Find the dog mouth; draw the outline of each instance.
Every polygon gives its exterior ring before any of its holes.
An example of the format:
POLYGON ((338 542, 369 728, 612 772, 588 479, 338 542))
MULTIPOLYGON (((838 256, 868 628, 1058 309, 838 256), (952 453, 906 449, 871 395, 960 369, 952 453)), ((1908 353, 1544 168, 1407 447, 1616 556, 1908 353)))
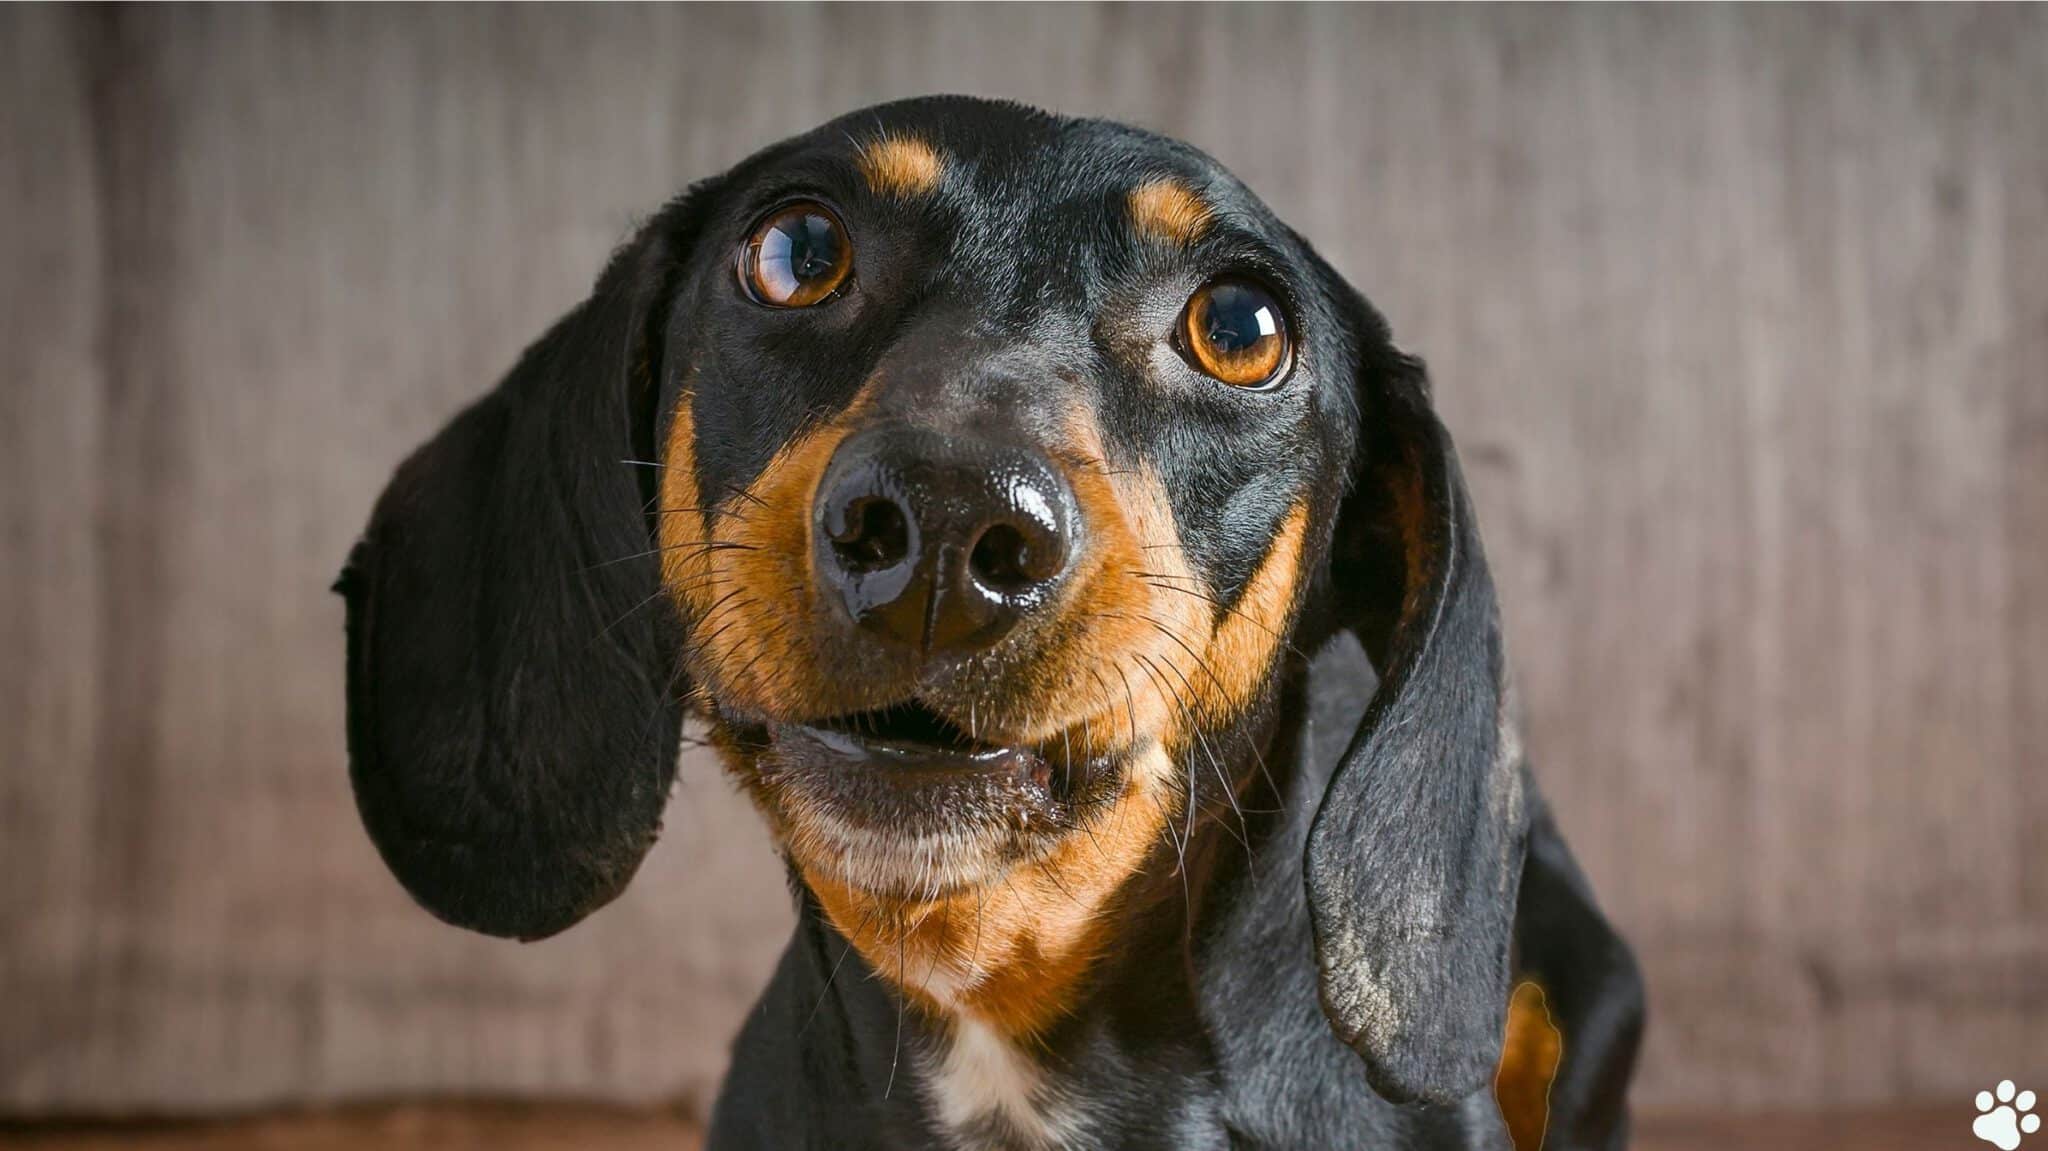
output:
POLYGON ((878 708, 845 714, 801 725, 830 745, 908 761, 958 760, 968 764, 987 762, 1023 750, 985 740, 929 706, 913 699, 878 708))
POLYGON ((859 791, 871 796, 880 789, 893 788, 913 797, 925 792, 929 806, 943 806, 949 797, 941 784, 945 778, 991 785, 1006 782, 1039 794, 1047 803, 1065 800, 1070 789, 1052 778, 1055 758, 1071 782, 1073 763, 1063 756, 1046 754, 1037 746, 1003 741, 976 730, 914 698, 878 707, 803 722, 768 726, 769 741, 783 763, 818 772, 852 773, 859 791))
POLYGON ((743 778, 808 858, 860 888, 877 891, 930 890, 935 874, 947 877, 942 886, 990 882, 1010 867, 1049 852, 1113 791, 1122 775, 1122 757, 1114 752, 1085 752, 1077 741, 1016 742, 958 719, 912 696, 885 705, 818 718, 726 725, 743 778))

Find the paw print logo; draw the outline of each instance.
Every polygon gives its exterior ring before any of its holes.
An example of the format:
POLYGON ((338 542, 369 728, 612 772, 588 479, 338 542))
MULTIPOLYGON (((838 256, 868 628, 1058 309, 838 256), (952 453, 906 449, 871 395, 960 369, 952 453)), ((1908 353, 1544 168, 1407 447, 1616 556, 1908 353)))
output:
POLYGON ((2037 1132, 2041 1126, 2041 1118, 2032 1112, 2037 1098, 2032 1090, 2017 1092, 2011 1079, 1998 1083, 1995 1102, 1992 1090, 1980 1091, 1975 1098, 1976 1107, 1980 1114, 1971 1128, 1976 1137, 2005 1151, 2015 1151, 2020 1147, 2023 1137, 2037 1132))

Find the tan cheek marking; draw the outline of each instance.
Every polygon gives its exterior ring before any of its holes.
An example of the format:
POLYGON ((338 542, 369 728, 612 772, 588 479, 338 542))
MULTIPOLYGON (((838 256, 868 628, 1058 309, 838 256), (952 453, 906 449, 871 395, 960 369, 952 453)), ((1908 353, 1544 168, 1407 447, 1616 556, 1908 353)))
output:
POLYGON ((1163 484, 1147 464, 1119 468, 1107 462, 1098 431, 1088 415, 1075 414, 1066 430, 1065 467, 1091 538, 1080 569, 1074 573, 1071 598, 1059 608, 1063 631, 1048 639, 1038 666, 1061 670, 1031 687, 1042 724, 1024 727, 1029 739, 1060 737, 1091 753, 1130 748, 1151 740, 1170 741, 1182 721, 1191 673, 1188 654, 1207 639, 1208 604, 1182 552, 1163 484), (1074 717, 1086 715, 1088 723, 1074 724, 1074 717))
POLYGON ((825 694, 811 659, 816 648, 808 626, 814 598, 810 558, 810 512, 812 495, 821 474, 866 402, 862 395, 832 422, 802 435, 777 454, 749 487, 706 502, 694 479, 693 428, 688 407, 680 409, 673 423, 667 451, 661 534, 665 582, 691 622, 691 676, 696 683, 715 681, 727 702, 774 714, 796 714, 807 700, 825 694), (722 511, 715 524, 708 523, 702 508, 715 505, 722 511))
POLYGON ((1510 1000, 1502 1054, 1495 1081, 1495 1097, 1517 1151, 1539 1151, 1546 1133, 1550 1090, 1563 1056, 1563 1036, 1549 1014, 1544 990, 1535 981, 1524 981, 1515 988, 1510 1000))
POLYGON ((1295 604, 1307 519, 1307 505, 1297 504, 1286 515, 1264 560, 1237 600, 1231 605, 1209 640, 1198 702, 1206 719, 1220 724, 1234 717, 1254 696, 1271 674, 1272 664, 1283 643, 1295 604))
POLYGON ((903 198, 931 193, 940 185, 945 169, 945 161, 930 144, 914 137, 898 135, 885 135, 878 139, 866 142, 859 147, 857 163, 870 188, 879 195, 903 198))
POLYGON ((665 586, 686 609, 691 601, 687 590, 704 565, 696 547, 707 537, 706 523, 695 477, 693 407, 687 394, 679 402, 670 425, 662 462, 660 493, 661 503, 657 544, 662 550, 661 567, 665 586))
POLYGON ((1263 686, 1284 643, 1302 582, 1300 569, 1308 521, 1308 506, 1296 503, 1282 519, 1264 559, 1235 601, 1218 617, 1218 597, 1195 572, 1180 541, 1163 482, 1147 464, 1114 470, 1101 463, 1100 439, 1091 422, 1077 419, 1069 429, 1069 440, 1093 457, 1070 469, 1077 498, 1094 538, 1092 564, 1069 611, 1079 632, 1046 656, 1049 666, 1090 669, 1095 674, 1069 676, 1067 695, 1108 682, 1107 708, 1092 697, 1068 701, 1056 688, 1052 696, 1057 714, 1101 711, 1108 721, 1099 727, 1092 751, 1121 740, 1126 745, 1151 737, 1168 742, 1190 737, 1189 727, 1218 727, 1235 719, 1263 686))
POLYGON ((1211 210, 1198 195, 1179 180, 1162 177, 1139 185, 1128 193, 1128 205, 1133 224, 1140 233, 1150 238, 1184 247, 1193 244, 1207 229, 1213 218, 1211 210))

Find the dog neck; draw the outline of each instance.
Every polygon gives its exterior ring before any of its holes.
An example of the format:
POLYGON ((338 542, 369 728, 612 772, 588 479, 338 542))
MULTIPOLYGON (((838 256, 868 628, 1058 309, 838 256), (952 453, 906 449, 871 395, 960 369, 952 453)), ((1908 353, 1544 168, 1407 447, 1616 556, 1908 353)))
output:
POLYGON ((739 1046, 729 1092, 789 1077, 800 1079, 822 1115, 844 1107, 886 1116, 896 1144, 925 1142, 965 1149, 1116 1145, 1110 1133, 1136 1123, 1150 1132, 1212 1122, 1226 1095, 1269 1077, 1245 1037, 1276 1036, 1273 1020, 1292 1019, 1284 1044, 1330 1061, 1337 1079, 1366 1092, 1357 1059, 1335 1039, 1319 1011, 1301 872, 1301 850, 1325 780, 1370 690, 1370 672, 1353 646, 1334 676, 1352 687, 1312 706, 1304 674, 1285 676, 1261 739, 1244 743, 1237 803, 1205 802, 1186 837, 1159 842, 1154 856, 1092 914, 1101 931, 1077 966, 1071 954, 1023 958, 1016 978, 1036 972, 1062 984, 1059 1012, 1027 1032, 1013 1030, 1009 1019, 980 1010, 956 970, 924 953, 921 971, 907 939, 896 971, 868 961, 874 947, 853 945, 815 892, 800 884, 802 916, 796 940, 739 1046), (1165 1092, 1173 1115, 1130 1113, 1131 1097, 1165 1092))

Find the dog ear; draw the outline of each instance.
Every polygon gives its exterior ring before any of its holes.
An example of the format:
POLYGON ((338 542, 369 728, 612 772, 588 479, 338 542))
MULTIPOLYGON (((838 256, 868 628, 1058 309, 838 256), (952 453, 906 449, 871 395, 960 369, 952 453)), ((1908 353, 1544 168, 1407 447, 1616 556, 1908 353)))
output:
POLYGON ((627 462, 655 460, 661 372, 659 335, 668 287, 707 194, 702 187, 661 214, 611 260, 590 297, 531 346, 495 390, 463 412, 397 469, 336 587, 347 601, 347 701, 351 778, 362 820, 386 863, 420 904, 447 922, 495 935, 534 940, 562 930, 619 895, 656 837, 675 769, 681 721, 680 624, 662 588, 649 520, 654 472, 627 462))
POLYGON ((1509 991, 1509 951, 1525 833, 1518 746, 1506 721, 1503 652, 1494 591, 1450 437, 1433 412, 1422 364, 1394 350, 1379 316, 1349 289, 1361 344, 1358 462, 1335 527, 1330 576, 1340 623, 1358 634, 1380 675, 1378 688, 1332 778, 1307 840, 1305 871, 1324 1009, 1340 1036, 1364 1058, 1374 1089, 1397 1102, 1453 1103, 1486 1083, 1498 1060, 1509 991))

